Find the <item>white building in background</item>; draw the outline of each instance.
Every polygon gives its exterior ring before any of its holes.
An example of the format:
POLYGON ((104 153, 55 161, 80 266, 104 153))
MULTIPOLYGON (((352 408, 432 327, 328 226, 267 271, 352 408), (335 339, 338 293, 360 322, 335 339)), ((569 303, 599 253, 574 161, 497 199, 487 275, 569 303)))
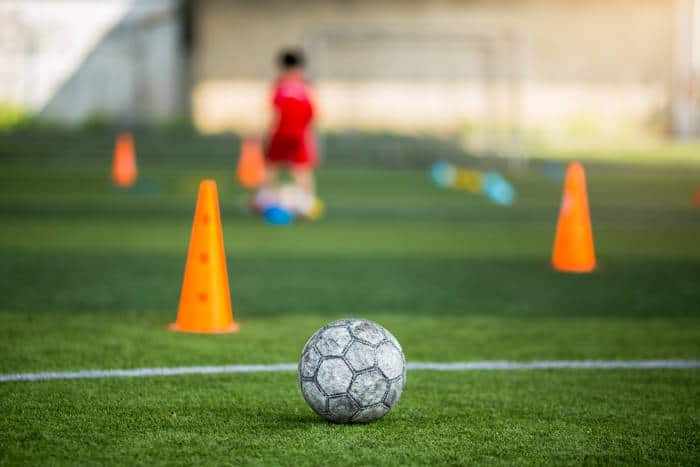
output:
POLYGON ((183 112, 187 82, 186 66, 182 44, 182 19, 178 0, 152 0, 140 1, 118 0, 0 0, 0 103, 7 103, 23 108, 44 118, 70 123, 79 123, 93 117, 107 117, 127 121, 150 121, 183 112))
POLYGON ((194 121, 204 131, 257 131, 267 123, 269 82, 274 78, 274 57, 281 46, 302 45, 308 50, 311 76, 317 87, 322 126, 329 129, 364 129, 408 132, 453 131, 487 125, 541 129, 623 129, 631 127, 665 127, 683 138, 700 134, 700 0, 316 0, 0 0, 0 101, 22 106, 45 118, 78 123, 93 116, 150 122, 191 110, 194 121), (189 41, 183 41, 185 24, 192 25, 189 41))

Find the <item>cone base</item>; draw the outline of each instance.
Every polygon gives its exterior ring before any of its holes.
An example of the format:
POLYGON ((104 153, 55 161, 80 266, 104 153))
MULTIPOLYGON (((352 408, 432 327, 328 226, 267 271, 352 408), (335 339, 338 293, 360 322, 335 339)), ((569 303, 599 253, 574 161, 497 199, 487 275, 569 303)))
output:
POLYGON ((565 267, 553 265, 552 266, 553 269, 559 272, 568 273, 580 274, 591 273, 595 271, 595 266, 585 267, 565 267))
POLYGON ((134 186, 135 182, 136 181, 130 182, 121 182, 113 181, 113 185, 117 188, 124 189, 128 189, 134 186))
POLYGON ((236 322, 232 322, 229 326, 219 329, 197 330, 185 329, 179 326, 180 325, 176 322, 169 324, 168 328, 173 331, 178 332, 190 333, 201 334, 220 334, 233 333, 237 332, 240 328, 240 324, 236 322))

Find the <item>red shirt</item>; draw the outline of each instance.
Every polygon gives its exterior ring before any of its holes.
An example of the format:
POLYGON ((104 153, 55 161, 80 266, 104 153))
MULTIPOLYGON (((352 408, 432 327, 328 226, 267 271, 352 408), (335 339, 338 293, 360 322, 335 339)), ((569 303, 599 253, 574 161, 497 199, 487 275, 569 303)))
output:
POLYGON ((277 118, 276 126, 273 132, 276 135, 293 138, 303 138, 308 128, 313 117, 314 111, 308 87, 305 81, 299 78, 290 77, 280 79, 276 84, 273 95, 273 105, 277 118))

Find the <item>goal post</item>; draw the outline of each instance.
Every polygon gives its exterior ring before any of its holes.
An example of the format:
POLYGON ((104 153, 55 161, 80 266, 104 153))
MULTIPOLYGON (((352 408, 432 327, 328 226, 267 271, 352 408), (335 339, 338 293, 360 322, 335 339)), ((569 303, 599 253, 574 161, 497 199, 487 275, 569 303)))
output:
POLYGON ((522 146, 521 110, 524 74, 522 42, 516 33, 506 31, 458 33, 433 31, 412 32, 385 30, 340 30, 318 30, 306 36, 305 45, 310 57, 310 76, 317 86, 324 130, 369 130, 416 134, 432 134, 456 139, 469 153, 484 157, 503 157, 518 163, 524 160, 525 152, 522 146))

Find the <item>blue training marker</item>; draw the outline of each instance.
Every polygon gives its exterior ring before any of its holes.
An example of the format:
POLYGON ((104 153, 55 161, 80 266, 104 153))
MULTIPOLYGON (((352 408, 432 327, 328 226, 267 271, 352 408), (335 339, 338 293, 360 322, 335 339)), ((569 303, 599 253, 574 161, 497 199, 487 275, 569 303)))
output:
POLYGON ((437 161, 431 167, 431 174, 432 178, 437 185, 443 188, 448 188, 453 186, 456 178, 456 170, 449 162, 443 161, 437 161))
POLYGON ((484 175, 483 190, 484 194, 492 201, 499 205, 508 206, 514 202, 515 192, 511 184, 499 174, 494 172, 486 172, 484 175))
POLYGON ((278 205, 274 205, 264 209, 263 216, 267 223, 274 225, 288 225, 292 224, 294 217, 292 212, 278 205))

